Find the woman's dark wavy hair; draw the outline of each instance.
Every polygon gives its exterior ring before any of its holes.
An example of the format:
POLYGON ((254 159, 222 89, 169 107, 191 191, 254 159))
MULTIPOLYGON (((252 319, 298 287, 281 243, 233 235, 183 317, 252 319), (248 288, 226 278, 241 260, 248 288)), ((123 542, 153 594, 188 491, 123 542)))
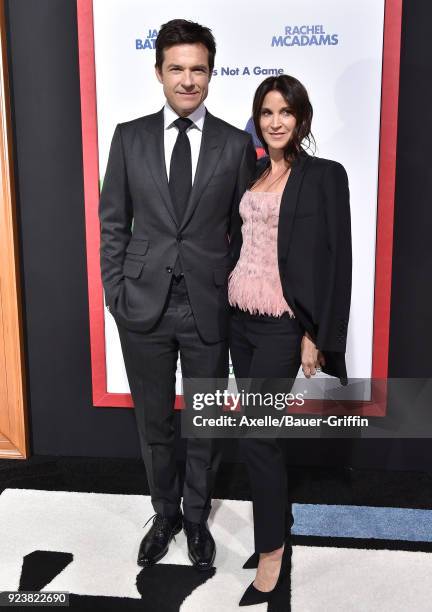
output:
POLYGON ((283 74, 266 78, 258 87, 255 93, 253 103, 253 119, 256 133, 262 144, 265 151, 268 155, 268 148, 260 128, 260 117, 264 99, 267 94, 271 91, 278 91, 284 98, 290 110, 296 119, 296 125, 294 129, 293 134, 284 152, 285 159, 291 165, 301 152, 307 149, 315 148, 315 141, 311 131, 311 126, 313 114, 313 109, 306 88, 295 78, 291 76, 283 74), (305 141, 306 147, 302 146, 305 141))
POLYGON ((155 43, 156 53, 156 60, 155 65, 161 71, 164 58, 164 50, 176 45, 201 43, 208 49, 208 55, 209 71, 211 76, 213 70, 216 51, 216 43, 212 32, 209 28, 188 20, 180 19, 176 19, 163 24, 160 29, 155 43))

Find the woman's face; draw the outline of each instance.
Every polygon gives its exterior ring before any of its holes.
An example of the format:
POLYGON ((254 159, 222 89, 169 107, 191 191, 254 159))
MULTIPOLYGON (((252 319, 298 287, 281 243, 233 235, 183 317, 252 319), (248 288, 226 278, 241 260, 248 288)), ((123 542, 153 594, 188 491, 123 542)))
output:
POLYGON ((269 149, 269 154, 272 150, 284 150, 292 136, 296 124, 296 120, 294 116, 290 111, 289 106, 280 92, 276 90, 272 90, 265 95, 260 114, 260 126, 263 137, 269 149))

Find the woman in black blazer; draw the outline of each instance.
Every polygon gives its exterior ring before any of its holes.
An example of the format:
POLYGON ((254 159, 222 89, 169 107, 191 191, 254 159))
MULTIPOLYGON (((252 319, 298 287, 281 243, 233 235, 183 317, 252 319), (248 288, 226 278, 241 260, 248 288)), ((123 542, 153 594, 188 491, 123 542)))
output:
MULTIPOLYGON (((233 234, 232 253, 236 265, 229 278, 229 300, 233 310, 230 329, 230 349, 236 379, 288 381, 291 388, 301 364, 305 377, 313 376, 319 368, 346 383, 345 351, 351 292, 351 239, 348 177, 342 164, 308 155, 302 146, 311 142, 312 107, 304 86, 296 79, 287 75, 266 78, 254 93, 253 118, 256 131, 268 156, 258 161, 255 180, 240 202, 239 230, 233 234)), ((248 469, 252 494, 254 517, 255 553, 248 566, 258 565, 257 576, 243 596, 240 605, 249 605, 271 600, 290 572, 291 545, 289 539, 292 516, 288 508, 286 470, 283 453, 277 438, 241 438, 242 455, 248 469)))

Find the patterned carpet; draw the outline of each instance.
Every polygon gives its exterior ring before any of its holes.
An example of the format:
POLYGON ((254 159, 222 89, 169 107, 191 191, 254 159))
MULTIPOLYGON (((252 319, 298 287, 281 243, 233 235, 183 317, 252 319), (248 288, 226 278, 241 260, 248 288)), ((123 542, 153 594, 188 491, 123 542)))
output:
MULTIPOLYGON (((216 569, 203 575, 189 565, 184 533, 179 533, 164 560, 151 569, 141 569, 135 564, 139 543, 148 527, 142 527, 153 512, 138 462, 103 460, 33 459, 27 462, 0 461, 0 591, 13 590, 69 591, 71 609, 167 612, 234 612, 241 595, 254 576, 254 570, 242 570, 242 565, 253 549, 252 510, 241 468, 223 470, 217 486, 218 492, 236 490, 238 499, 214 499, 210 523, 217 545, 216 569)), ((352 473, 348 475, 329 471, 298 471, 290 478, 298 500, 293 499, 293 553, 290 594, 288 588, 272 606, 263 605, 251 607, 252 611, 335 612, 404 612, 432 610, 432 521, 430 477, 424 474, 352 473), (418 504, 412 504, 415 487, 426 483, 430 489, 419 489, 418 504), (381 488, 371 492, 371 483, 377 484, 381 477, 381 488), (309 482, 309 488, 298 487, 298 482, 309 482), (357 498, 356 503, 345 503, 350 498, 357 498), (304 499, 308 489, 311 503, 304 499), (363 493, 364 504, 357 503, 363 493), (391 493, 395 504, 389 504, 391 493)))

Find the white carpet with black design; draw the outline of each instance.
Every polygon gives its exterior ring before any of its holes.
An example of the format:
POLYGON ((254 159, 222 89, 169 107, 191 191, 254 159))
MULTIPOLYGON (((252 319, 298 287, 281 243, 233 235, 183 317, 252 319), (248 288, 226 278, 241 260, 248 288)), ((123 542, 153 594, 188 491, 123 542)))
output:
MULTIPOLYGON (((252 509, 247 497, 247 486, 240 468, 236 468, 228 486, 230 470, 226 469, 219 479, 218 492, 225 488, 228 495, 235 489, 240 499, 215 499, 209 523, 217 545, 215 568, 207 573, 197 572, 188 561, 185 535, 180 533, 161 562, 152 568, 142 569, 136 563, 139 544, 148 527, 142 527, 153 511, 138 464, 133 461, 52 459, 35 458, 26 462, 0 461, 0 591, 66 591, 70 593, 70 609, 175 612, 233 612, 238 609, 238 601, 256 572, 241 567, 253 550, 252 509)), ((294 526, 291 584, 273 605, 264 604, 249 608, 254 611, 333 612, 426 612, 432 610, 432 477, 427 475, 318 471, 297 471, 292 476, 294 526)))

